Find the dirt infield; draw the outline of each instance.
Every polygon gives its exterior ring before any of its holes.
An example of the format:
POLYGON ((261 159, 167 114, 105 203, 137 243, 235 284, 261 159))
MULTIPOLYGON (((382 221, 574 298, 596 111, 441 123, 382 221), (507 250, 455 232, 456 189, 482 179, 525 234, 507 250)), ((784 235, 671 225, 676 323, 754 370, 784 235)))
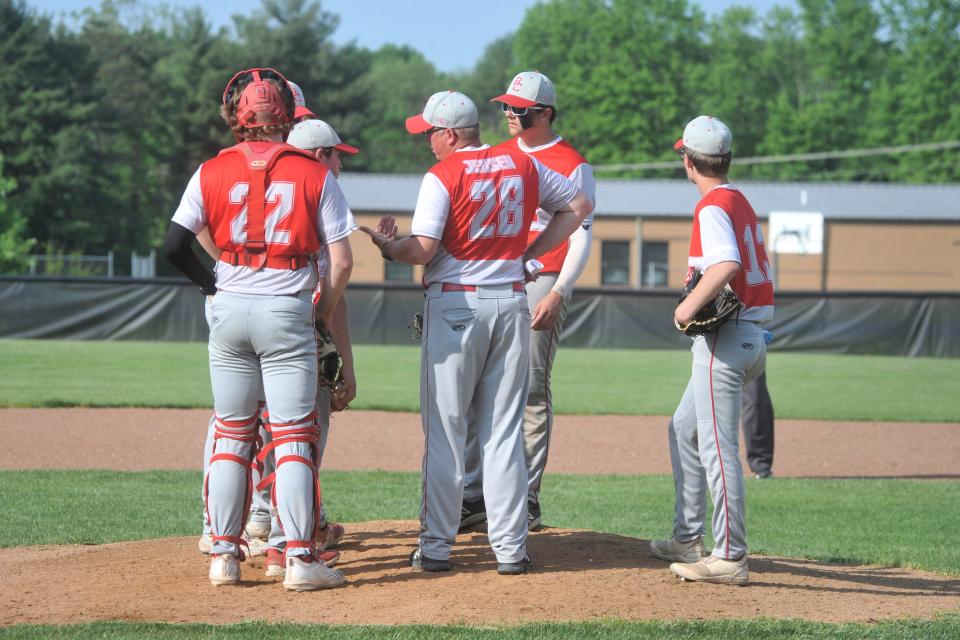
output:
MULTIPOLYGON (((766 556, 750 558, 751 583, 743 588, 681 583, 648 550, 646 540, 595 532, 547 528, 531 535, 529 546, 536 571, 521 577, 498 577, 484 533, 462 534, 454 550, 455 571, 447 575, 413 572, 405 560, 416 543, 416 522, 349 523, 339 565, 349 579, 346 588, 303 594, 289 593, 263 574, 261 557, 245 562, 241 588, 213 589, 206 578, 207 563, 193 537, 96 545, 46 546, 0 549, 0 625, 23 623, 67 624, 101 620, 228 623, 256 620, 314 623, 393 624, 410 623, 479 625, 605 619, 711 619, 770 617, 832 622, 932 616, 939 612, 960 610, 960 579, 909 570, 832 564, 766 556), (228 592, 232 606, 221 605, 228 592)), ((120 409, 0 409, 0 434, 7 446, 0 450, 0 469, 91 468, 126 470, 199 468, 208 411, 120 409)), ((958 478, 954 452, 960 449, 960 426, 947 424, 818 423, 782 420, 777 422, 777 476, 958 478)), ((564 416, 557 419, 549 469, 551 473, 669 474, 665 417, 574 417, 564 416)), ((419 470, 422 436, 417 415, 378 412, 348 412, 335 418, 325 459, 326 469, 419 470)))
MULTIPOLYGON (((135 409, 0 409, 0 436, 6 447, 0 447, 0 469, 67 468, 72 469, 91 468, 120 470, 171 469, 199 469, 202 464, 202 449, 209 412, 205 410, 135 409)), ((960 450, 960 425, 943 423, 828 422, 777 420, 774 474, 784 477, 900 477, 960 479, 955 453, 960 450)), ((671 473, 667 443, 667 418, 636 416, 558 416, 555 423, 548 473, 629 474, 667 474, 671 473)), ((350 411, 335 415, 323 467, 334 470, 373 469, 419 471, 423 438, 418 414, 350 411)))
POLYGON ((595 532, 547 528, 530 536, 529 549, 536 562, 536 572, 520 577, 498 576, 484 533, 460 535, 453 557, 456 569, 449 574, 427 574, 409 569, 406 559, 416 540, 417 523, 390 521, 352 525, 342 545, 341 567, 348 578, 348 586, 328 591, 298 594, 286 592, 276 580, 264 577, 261 557, 244 563, 240 588, 213 588, 206 578, 207 563, 197 550, 195 537, 89 546, 49 546, 0 550, 1 592, 6 606, 0 609, 0 623, 65 624, 104 620, 227 623, 257 620, 274 622, 376 624, 511 624, 540 621, 576 621, 602 619, 709 619, 771 617, 833 622, 933 616, 938 612, 960 608, 960 580, 907 570, 837 565, 773 557, 751 558, 751 582, 746 588, 678 582, 667 569, 667 564, 650 556, 645 540, 595 532))

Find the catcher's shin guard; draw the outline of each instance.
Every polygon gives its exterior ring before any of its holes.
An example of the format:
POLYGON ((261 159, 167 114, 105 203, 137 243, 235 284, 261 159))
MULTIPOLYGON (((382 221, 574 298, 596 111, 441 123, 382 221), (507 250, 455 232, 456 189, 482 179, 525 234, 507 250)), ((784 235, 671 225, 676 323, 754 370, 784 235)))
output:
MULTIPOLYGON (((214 440, 213 449, 204 483, 204 498, 207 516, 211 527, 211 536, 213 543, 222 542, 238 545, 238 554, 241 559, 245 557, 241 548, 248 545, 242 537, 243 528, 252 497, 252 466, 260 441, 258 430, 259 423, 258 415, 249 418, 235 421, 228 421, 217 417, 214 424, 214 440), (211 509, 210 500, 210 486, 211 476, 221 473, 214 468, 216 462, 233 462, 244 468, 246 479, 244 484, 242 501, 239 506, 236 501, 228 506, 226 521, 237 525, 229 531, 222 531, 227 524, 223 522, 214 523, 214 513, 211 509)), ((224 510, 218 508, 217 512, 222 517, 224 510)))
POLYGON ((271 434, 272 441, 260 450, 257 461, 262 462, 272 451, 277 459, 274 473, 266 476, 256 488, 260 490, 271 486, 271 501, 278 514, 281 529, 286 533, 289 527, 285 526, 278 507, 277 476, 283 464, 299 463, 307 466, 312 475, 313 497, 309 522, 300 524, 305 525, 302 530, 308 534, 301 539, 295 539, 288 534, 284 554, 284 562, 286 557, 286 551, 292 549, 307 549, 311 555, 315 555, 315 540, 320 524, 319 517, 322 500, 320 483, 316 465, 317 453, 316 449, 319 436, 319 430, 316 420, 316 413, 313 412, 301 420, 287 423, 268 423, 264 425, 265 430, 271 434), (299 443, 308 445, 310 450, 310 458, 294 453, 281 453, 280 448, 299 443))

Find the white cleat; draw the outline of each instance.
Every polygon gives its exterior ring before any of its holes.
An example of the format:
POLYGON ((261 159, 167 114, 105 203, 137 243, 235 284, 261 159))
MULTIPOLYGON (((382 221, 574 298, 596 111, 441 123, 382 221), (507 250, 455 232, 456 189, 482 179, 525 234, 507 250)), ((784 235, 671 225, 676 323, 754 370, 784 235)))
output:
POLYGON ((265 542, 269 537, 271 530, 271 526, 270 522, 266 522, 250 520, 247 523, 245 527, 245 533, 247 538, 257 538, 265 542))
POLYGON ((240 578, 240 568, 239 563, 236 557, 232 555, 220 554, 215 554, 211 556, 209 575, 211 583, 215 586, 234 585, 238 583, 240 578))
POLYGON ((308 591, 336 587, 345 583, 346 579, 341 571, 329 567, 321 561, 314 559, 310 561, 305 561, 299 557, 289 556, 287 561, 285 578, 283 584, 286 589, 297 591, 308 591))
POLYGON ((670 565, 670 569, 683 581, 693 581, 737 585, 746 585, 749 579, 749 573, 746 554, 740 560, 724 560, 711 555, 693 563, 675 563, 670 565))
POLYGON ((251 557, 256 557, 265 555, 267 553, 268 545, 266 541, 256 537, 252 537, 245 533, 242 537, 247 543, 248 555, 251 557))
POLYGON ((673 538, 666 540, 659 540, 651 541, 649 545, 652 554, 656 557, 664 561, 685 563, 696 563, 707 555, 703 543, 703 537, 700 536, 686 542, 680 542, 673 538))
POLYGON ((210 554, 213 545, 213 541, 211 536, 208 532, 201 535, 198 541, 198 548, 201 553, 206 555, 210 554))

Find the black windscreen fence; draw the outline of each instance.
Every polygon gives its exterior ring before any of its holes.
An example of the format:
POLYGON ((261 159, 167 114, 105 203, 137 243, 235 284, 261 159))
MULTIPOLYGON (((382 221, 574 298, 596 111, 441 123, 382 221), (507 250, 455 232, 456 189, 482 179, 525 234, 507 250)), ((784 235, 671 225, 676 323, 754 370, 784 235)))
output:
MULTIPOLYGON (((15 339, 139 340, 150 341, 199 341, 207 338, 202 296, 194 285, 176 279, 74 279, 1 277, 0 282, 0 338, 15 339)), ((777 295, 775 318, 766 327, 775 335, 771 350, 937 357, 960 357, 960 293, 784 292, 777 295)), ((677 292, 656 289, 642 290, 576 289, 561 339, 565 346, 593 348, 687 349, 691 341, 673 328, 672 313, 677 301, 677 292)), ((416 344, 408 327, 413 315, 423 307, 423 289, 409 285, 389 286, 356 284, 346 290, 354 342, 358 344, 416 344)))

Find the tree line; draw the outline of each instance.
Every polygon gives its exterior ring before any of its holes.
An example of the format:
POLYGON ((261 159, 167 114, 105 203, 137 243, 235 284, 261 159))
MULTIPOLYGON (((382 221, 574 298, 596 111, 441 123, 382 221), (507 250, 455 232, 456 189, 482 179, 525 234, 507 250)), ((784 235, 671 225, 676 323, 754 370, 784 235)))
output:
MULTIPOLYGON (((21 272, 29 253, 145 252, 158 247, 187 180, 199 164, 233 141, 216 111, 224 84, 236 70, 254 66, 275 66, 302 87, 312 110, 332 123, 345 141, 363 148, 348 164, 349 171, 421 173, 433 160, 425 144, 405 134, 402 123, 436 90, 455 87, 473 97, 480 107, 485 140, 496 143, 507 136, 502 114, 487 99, 502 92, 516 71, 536 68, 554 79, 559 97, 557 129, 598 166, 675 159, 671 148, 685 122, 703 112, 721 117, 733 128, 735 157, 762 156, 960 140, 960 4, 954 0, 798 0, 796 8, 777 7, 762 15, 748 7, 734 7, 714 17, 689 0, 548 0, 532 7, 511 35, 492 41, 471 70, 441 73, 413 47, 386 45, 376 50, 332 41, 339 20, 316 0, 264 0, 257 13, 233 16, 233 26, 214 29, 200 8, 150 9, 128 1, 105 0, 98 9, 84 11, 72 25, 55 23, 20 0, 0 0, 0 108, 7 119, 0 131, 0 272, 21 272)), ((951 182, 960 180, 960 156, 949 150, 735 167, 735 179, 951 182)), ((675 170, 606 173, 612 177, 679 177, 675 170)))

